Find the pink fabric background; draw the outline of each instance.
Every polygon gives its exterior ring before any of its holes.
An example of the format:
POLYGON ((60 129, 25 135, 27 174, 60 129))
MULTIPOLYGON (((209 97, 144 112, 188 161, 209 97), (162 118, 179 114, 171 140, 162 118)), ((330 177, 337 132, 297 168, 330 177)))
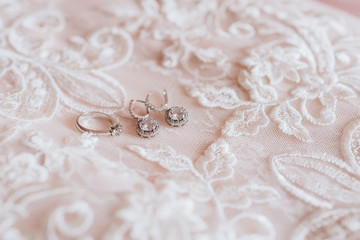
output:
MULTIPOLYGON (((2 0, 0 6, 0 240, 43 239, 115 240, 119 239, 154 240, 248 240, 357 239, 360 234, 360 96, 360 19, 360 3, 356 1, 322 1, 336 8, 330 8, 316 1, 276 0, 221 1, 211 0, 187 1, 158 0, 120 1, 85 0, 48 1, 2 0), (152 101, 161 102, 156 92, 168 89, 170 106, 183 106, 189 111, 190 119, 185 126, 177 128, 168 127, 163 113, 150 113, 161 125, 161 131, 155 138, 141 139, 135 131, 136 120, 131 118, 128 109, 129 99, 144 99, 149 90, 155 93, 152 101), (123 133, 119 137, 99 136, 79 132, 74 125, 76 117, 84 111, 99 111, 108 113, 123 124, 123 133)), ((93 126, 106 129, 103 122, 89 121, 93 126)))
POLYGON ((360 2, 356 0, 319 0, 319 1, 333 6, 337 8, 341 9, 350 13, 354 15, 359 17, 360 15, 360 2))

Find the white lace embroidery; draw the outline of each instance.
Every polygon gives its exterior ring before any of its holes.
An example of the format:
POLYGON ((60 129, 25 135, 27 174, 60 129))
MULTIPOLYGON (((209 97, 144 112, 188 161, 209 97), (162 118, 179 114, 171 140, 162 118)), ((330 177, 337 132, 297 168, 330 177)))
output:
POLYGON ((5 80, 0 97, 1 114, 13 118, 27 120, 52 117, 58 105, 60 100, 73 108, 84 111, 99 110, 112 113, 124 106, 126 99, 125 91, 118 81, 103 71, 103 70, 124 64, 131 56, 133 45, 131 36, 123 30, 115 27, 98 29, 89 38, 85 39, 79 36, 69 38, 72 44, 61 49, 51 49, 50 47, 56 38, 56 34, 64 29, 66 23, 61 13, 57 11, 39 11, 26 16, 20 17, 8 27, 6 32, 0 36, 5 45, 0 47, 0 77, 5 80), (8 51, 7 41, 16 51, 8 51), (88 96, 89 91, 93 93, 92 98, 88 96))
MULTIPOLYGON (((291 115, 295 117, 294 124, 279 124, 279 129, 286 134, 292 135, 305 142, 310 142, 312 138, 307 128, 303 126, 302 117, 316 125, 332 125, 336 119, 336 101, 356 97, 354 90, 358 88, 357 78, 350 74, 358 68, 357 61, 351 59, 352 51, 357 48, 355 43, 356 39, 341 22, 324 15, 318 22, 312 14, 301 14, 295 4, 290 6, 285 13, 282 9, 282 2, 270 5, 265 1, 230 1, 220 2, 212 1, 208 7, 204 7, 201 2, 193 3, 192 8, 178 3, 166 4, 153 1, 143 1, 144 20, 134 29, 132 24, 128 24, 127 28, 144 33, 141 27, 148 28, 156 40, 169 40, 173 43, 163 51, 163 67, 168 68, 174 68, 180 64, 186 72, 184 78, 196 78, 200 84, 192 84, 187 88, 190 95, 197 98, 200 104, 206 107, 218 107, 226 109, 235 109, 248 99, 242 93, 243 101, 238 95, 237 91, 246 90, 252 103, 258 103, 263 108, 279 109, 289 105, 296 101, 301 101, 301 107, 291 107, 291 115), (266 42, 254 45, 244 59, 232 59, 221 50, 215 47, 203 48, 195 47, 195 38, 210 37, 245 37, 252 38, 256 36, 269 38, 266 42), (204 26, 190 21, 194 16, 195 11, 190 9, 202 9, 198 13, 198 18, 206 17, 215 21, 215 31, 205 32, 204 26), (319 102, 321 109, 316 116, 308 110, 308 102, 319 102), (341 41, 336 41, 336 36, 343 36, 348 33, 347 41, 348 45, 341 41), (235 87, 233 82, 226 78, 237 77, 239 86, 235 87), (222 17, 226 12, 236 14, 236 18, 222 17), (181 17, 177 18, 173 16, 183 16, 185 7, 189 12, 185 20, 181 17), (173 28, 160 23, 163 17, 173 28), (348 65, 346 72, 335 65, 348 65), (241 73, 234 77, 233 69, 239 69, 241 73), (162 28, 151 28, 150 22, 155 25, 160 24, 162 28), (226 18, 229 29, 222 28, 226 18), (220 79, 226 87, 220 85, 215 79, 220 79), (213 10, 217 6, 220 10, 217 15, 213 10), (352 85, 348 78, 356 85, 352 85), (285 89, 279 85, 286 85, 285 89), (187 29, 185 33, 181 28, 187 29), (146 7, 151 6, 151 11, 146 7), (240 62, 241 68, 237 67, 240 62)), ((235 114, 228 122, 224 131, 229 136, 249 135, 249 130, 236 132, 235 114)), ((274 121, 279 122, 279 117, 274 117, 274 121)), ((311 11, 305 7, 304 12, 311 11)))
POLYGON ((351 208, 347 209, 338 209, 332 210, 325 212, 320 212, 311 217, 302 223, 298 228, 294 234, 292 239, 296 240, 305 239, 327 238, 340 239, 356 239, 360 231, 359 209, 355 208, 351 208))
POLYGON ((295 0, 245 0, 207 1, 144 0, 115 2, 88 2, 82 6, 79 18, 74 18, 67 3, 42 1, 2 0, 0 6, 0 233, 1 239, 107 239, 215 239, 233 240, 244 239, 357 239, 360 233, 360 217, 358 207, 360 203, 360 122, 356 109, 360 88, 359 39, 343 18, 315 2, 295 0), (74 135, 73 111, 100 111, 114 114, 125 108, 128 92, 139 90, 137 84, 125 89, 133 79, 150 75, 149 79, 166 77, 162 83, 154 81, 154 87, 167 84, 180 95, 185 88, 184 104, 191 105, 191 121, 181 129, 162 128, 170 137, 161 136, 146 143, 132 136, 132 130, 118 138, 98 138, 90 134, 74 135), (190 151, 192 147, 200 151, 197 155, 190 151), (277 138, 278 131, 284 135, 282 140, 277 138), (72 137, 63 138, 71 131, 72 137))
MULTIPOLYGON (((223 181, 232 177, 234 172, 233 168, 236 162, 236 158, 229 150, 229 146, 223 139, 219 139, 205 150, 204 154, 196 160, 194 166, 192 162, 187 156, 177 154, 173 149, 168 146, 156 149, 152 148, 143 148, 135 145, 129 146, 129 148, 148 160, 157 162, 162 166, 171 171, 189 171, 199 178, 203 181, 202 185, 196 183, 195 180, 190 180, 189 185, 185 185, 183 190, 191 194, 199 200, 208 202, 212 198, 217 204, 218 214, 226 219, 225 212, 225 208, 246 209, 250 207, 253 203, 261 204, 270 202, 279 198, 279 194, 273 188, 269 187, 252 184, 240 187, 235 185, 230 187, 226 187, 214 188, 213 183, 220 180, 223 181), (190 183, 192 185, 196 184, 196 191, 201 191, 206 194, 206 198, 201 198, 198 193, 194 195, 189 187, 190 183), (173 165, 174 159, 178 160, 174 167, 173 165), (167 162, 163 162, 166 158, 167 162)), ((229 225, 224 229, 220 226, 214 236, 226 239, 236 239, 240 236, 245 239, 250 237, 254 237, 263 239, 273 239, 275 233, 272 225, 266 217, 259 214, 255 215, 243 213, 230 220, 229 225), (246 222, 248 221, 255 224, 257 232, 248 234, 247 230, 240 227, 242 221, 246 222), (264 229, 266 234, 262 236, 264 229)), ((182 181, 181 185, 184 185, 184 181, 182 181)))
MULTIPOLYGON (((275 156, 272 160, 272 168, 281 184, 291 193, 312 205, 324 208, 332 208, 344 204, 359 203, 359 198, 360 176, 358 172, 359 163, 355 161, 359 154, 357 150, 360 137, 357 132, 360 126, 360 121, 358 119, 351 122, 346 128, 342 137, 342 148, 345 158, 351 165, 340 159, 324 154, 304 154, 294 153, 275 156), (316 178, 317 183, 313 184, 316 178)), ((337 238, 340 239, 355 239, 359 233, 360 229, 358 208, 338 208, 331 210, 319 211, 301 224, 293 235, 293 239, 337 238)))

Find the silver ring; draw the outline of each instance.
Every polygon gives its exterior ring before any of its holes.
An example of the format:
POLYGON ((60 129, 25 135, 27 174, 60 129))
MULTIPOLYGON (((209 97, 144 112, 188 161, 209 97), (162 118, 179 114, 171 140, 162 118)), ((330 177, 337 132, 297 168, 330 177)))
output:
POLYGON ((107 114, 100 112, 85 112, 78 116, 76 120, 76 126, 79 131, 83 132, 87 132, 96 135, 109 135, 113 136, 120 135, 122 131, 122 125, 113 118, 107 114), (82 125, 81 122, 84 118, 95 118, 97 117, 101 117, 106 119, 111 125, 108 129, 104 130, 98 130, 90 129, 82 125))

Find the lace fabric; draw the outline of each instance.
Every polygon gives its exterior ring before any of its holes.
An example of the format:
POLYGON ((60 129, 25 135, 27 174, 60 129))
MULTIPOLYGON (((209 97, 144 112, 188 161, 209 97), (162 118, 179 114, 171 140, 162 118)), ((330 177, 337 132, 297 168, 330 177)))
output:
POLYGON ((314 1, 292 0, 208 0, 186 1, 164 0, 112 1, 46 1, 0 0, 0 239, 22 239, 150 239, 236 240, 241 239, 357 239, 360 234, 360 118, 358 105, 360 86, 360 53, 358 19, 314 1), (159 91, 168 90, 170 106, 183 106, 189 113, 189 122, 182 127, 172 128, 166 122, 164 113, 150 113, 160 124, 160 135, 150 139, 141 139, 136 132, 136 120, 131 118, 127 110, 130 99, 145 99, 146 93, 159 91), (84 111, 99 111, 109 114, 123 124, 123 133, 119 136, 96 136, 78 131, 75 126, 76 117, 84 111))

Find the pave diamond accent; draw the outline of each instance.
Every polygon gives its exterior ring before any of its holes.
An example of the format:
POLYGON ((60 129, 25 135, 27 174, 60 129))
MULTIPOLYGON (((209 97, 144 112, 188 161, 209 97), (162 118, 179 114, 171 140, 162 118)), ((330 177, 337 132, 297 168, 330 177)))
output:
POLYGON ((157 135, 160 125, 157 121, 151 118, 145 118, 138 121, 136 128, 137 133, 142 137, 147 138, 157 135))
POLYGON ((109 131, 112 136, 117 136, 121 134, 122 132, 122 126, 118 123, 116 123, 110 127, 109 131))
POLYGON ((171 107, 170 109, 166 111, 166 121, 172 126, 177 127, 182 126, 188 122, 188 113, 186 109, 182 107, 176 106, 175 107, 171 107))

